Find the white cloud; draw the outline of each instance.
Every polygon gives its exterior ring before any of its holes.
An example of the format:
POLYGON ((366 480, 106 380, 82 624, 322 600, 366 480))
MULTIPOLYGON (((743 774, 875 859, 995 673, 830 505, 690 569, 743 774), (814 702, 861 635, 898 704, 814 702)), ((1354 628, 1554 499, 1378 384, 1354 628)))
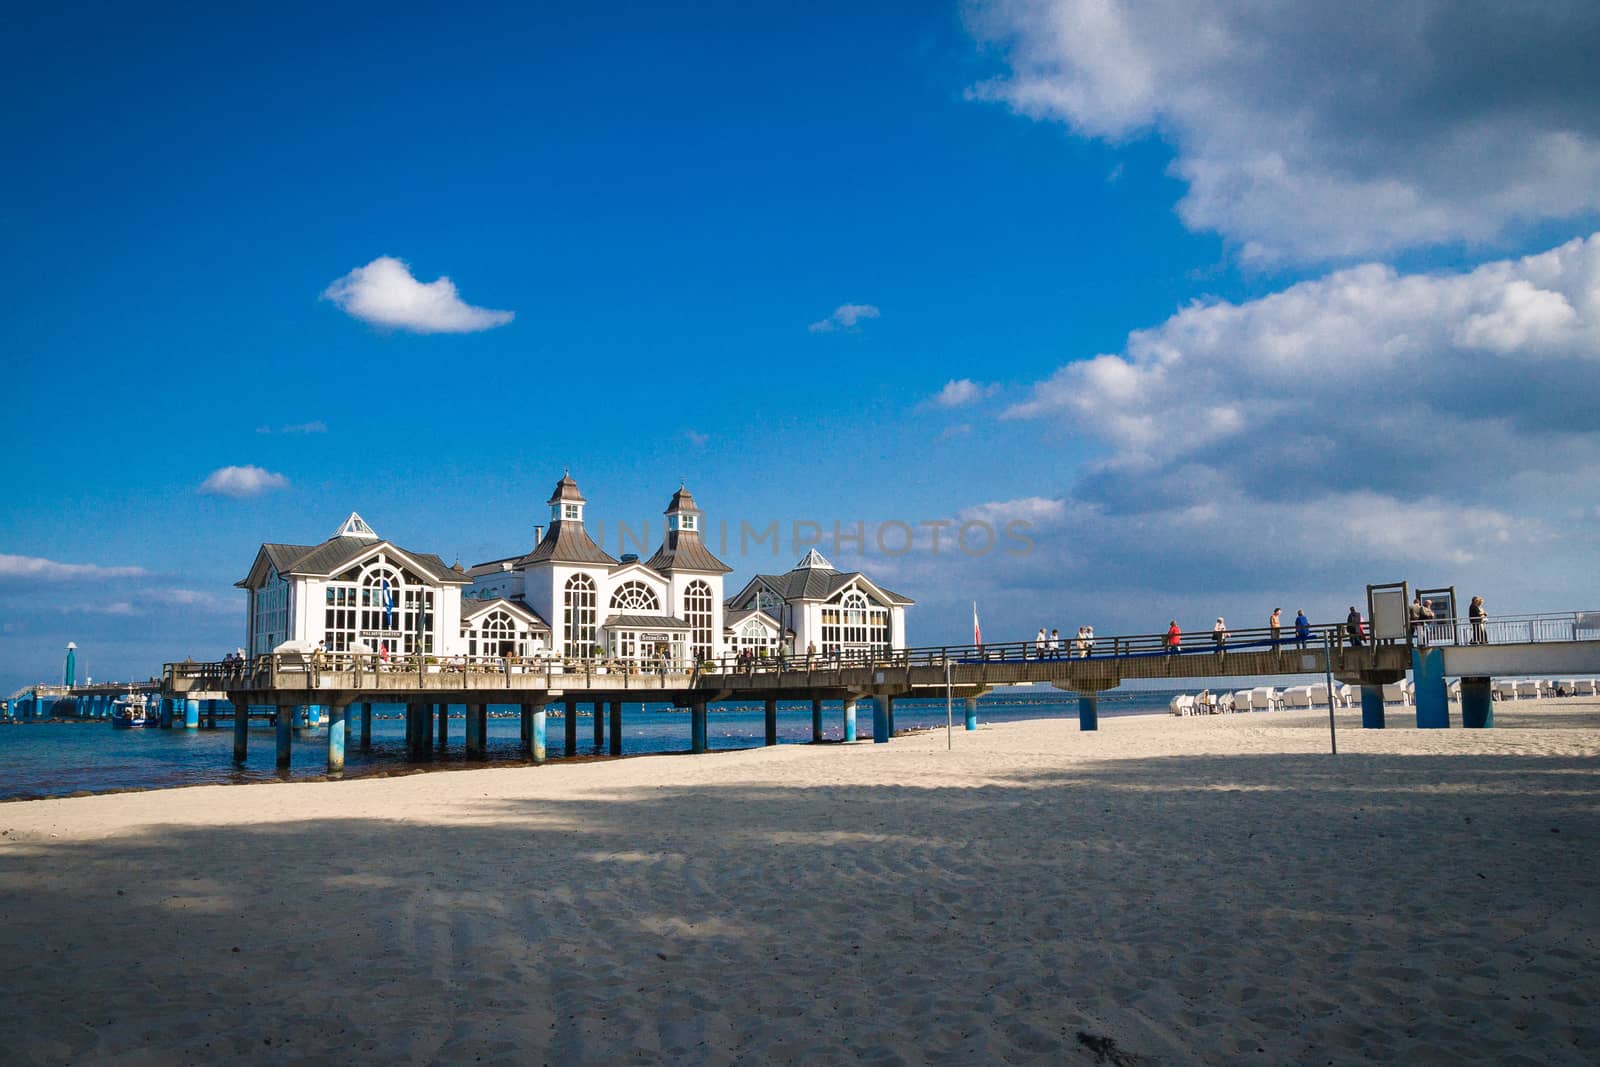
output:
POLYGON ((980 384, 968 379, 954 379, 947 382, 945 386, 930 399, 929 403, 936 407, 951 409, 974 403, 994 395, 1000 387, 994 384, 980 384))
POLYGON ((1355 9, 1308 0, 1262 5, 1245 0, 1199 5, 1183 0, 1000 0, 973 6, 972 28, 981 39, 1001 45, 1010 71, 974 87, 971 96, 1000 101, 1033 118, 1064 121, 1083 135, 1117 142, 1154 130, 1176 150, 1172 171, 1189 185, 1178 212, 1189 227, 1223 233, 1250 259, 1311 261, 1356 257, 1448 242, 1494 241, 1515 225, 1600 212, 1600 68, 1591 55, 1600 9, 1588 0, 1553 0, 1533 8, 1415 0, 1355 9))
POLYGON ((93 602, 59 605, 58 609, 62 614, 83 615, 99 615, 119 617, 131 617, 141 614, 129 601, 113 601, 109 602, 97 601, 93 602))
POLYGON ((205 479, 198 491, 203 494, 227 496, 238 499, 257 496, 269 491, 286 488, 290 481, 282 474, 270 472, 257 466, 227 466, 214 471, 205 479))
POLYGON ((1004 501, 988 502, 963 509, 956 516, 958 522, 983 522, 1000 529, 1010 522, 1021 522, 1033 525, 1048 525, 1060 522, 1067 515, 1067 506, 1062 500, 1035 496, 1004 501))
POLYGON ((709 434, 692 429, 686 429, 684 432, 685 439, 692 445, 696 447, 702 447, 708 443, 710 439, 709 434))
POLYGON ((322 294, 351 316, 376 325, 424 333, 462 333, 486 330, 512 322, 515 312, 474 307, 461 300, 453 283, 443 276, 430 283, 419 282, 413 277, 407 263, 392 257, 382 256, 333 282, 322 294))
MULTIPOLYGON (((321 420, 314 420, 305 423, 285 425, 277 428, 276 432, 280 434, 293 435, 303 435, 322 434, 327 432, 327 425, 321 420)), ((263 435, 272 434, 274 431, 272 427, 263 425, 257 427, 256 432, 263 435)))
POLYGON ((95 579, 144 576, 148 573, 144 568, 136 566, 105 566, 94 564, 77 564, 56 562, 45 558, 0 553, 0 578, 34 579, 48 581, 60 581, 80 579, 95 579))
POLYGON ((880 311, 876 306, 864 304, 842 304, 834 312, 822 320, 812 323, 808 328, 811 332, 820 333, 840 331, 852 331, 864 320, 876 319, 880 317, 880 311))

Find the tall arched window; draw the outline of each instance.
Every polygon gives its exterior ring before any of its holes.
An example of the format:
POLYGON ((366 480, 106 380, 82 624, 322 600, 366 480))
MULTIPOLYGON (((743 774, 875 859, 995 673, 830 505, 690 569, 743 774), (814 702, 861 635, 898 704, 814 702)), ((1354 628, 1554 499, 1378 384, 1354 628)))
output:
POLYGON ((567 656, 589 657, 595 643, 597 617, 597 596, 595 582, 586 574, 576 574, 566 581, 564 592, 565 621, 564 626, 564 651, 567 656))
POLYGON ((705 581, 697 580, 688 585, 684 594, 684 620, 692 627, 691 644, 691 655, 697 658, 710 658, 713 654, 712 638, 713 620, 713 598, 710 586, 705 581))
POLYGON ((638 614, 660 614, 660 605, 657 596, 645 583, 637 581, 630 581, 619 587, 612 596, 610 606, 613 611, 638 614))
POLYGON ((872 603, 858 589, 850 588, 822 609, 822 652, 856 648, 882 648, 889 644, 889 610, 872 603))

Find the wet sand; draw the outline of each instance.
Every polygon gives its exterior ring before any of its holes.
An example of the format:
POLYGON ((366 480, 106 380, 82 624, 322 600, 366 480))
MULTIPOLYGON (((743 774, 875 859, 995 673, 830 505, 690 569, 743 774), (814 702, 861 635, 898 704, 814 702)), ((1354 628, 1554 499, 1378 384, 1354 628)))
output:
POLYGON ((28 802, 0 807, 0 951, 5 961, 0 1040, 7 1062, 388 1061, 795 1063, 1593 1062, 1599 1058, 1600 869, 1600 702, 1554 700, 1497 704, 1493 731, 1417 731, 1393 708, 1388 731, 1360 731, 1358 712, 1340 712, 1340 755, 1329 756, 1326 712, 1104 719, 1098 734, 1079 734, 1074 720, 1011 723, 955 735, 951 753, 942 730, 877 745, 831 745, 348 781, 224 786, 28 802))

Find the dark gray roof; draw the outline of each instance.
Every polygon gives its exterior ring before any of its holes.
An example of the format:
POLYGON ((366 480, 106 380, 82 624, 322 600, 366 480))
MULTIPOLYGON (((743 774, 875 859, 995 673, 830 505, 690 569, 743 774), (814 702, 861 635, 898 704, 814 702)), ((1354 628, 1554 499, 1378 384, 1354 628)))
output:
MULTIPOLYGON (((381 546, 387 546, 413 560, 425 576, 441 583, 466 585, 471 583, 465 575, 453 569, 436 554, 411 552, 386 541, 375 541, 362 537, 335 537, 316 546, 301 546, 266 543, 260 549, 281 575, 296 574, 319 576, 331 576, 370 551, 381 546)), ((249 582, 249 577, 236 584, 243 586, 249 582)))
POLYGON ((587 503, 571 476, 565 472, 563 476, 557 483, 551 497, 547 502, 548 504, 565 503, 587 503))
POLYGON ((686 621, 670 616, 659 616, 618 614, 607 618, 602 625, 608 629, 665 629, 688 630, 693 628, 686 621))
POLYGON ((534 624, 531 628, 550 632, 550 626, 538 613, 524 603, 497 597, 487 599, 463 598, 461 615, 463 623, 492 609, 505 609, 529 617, 534 624))
POLYGON ((313 546, 265 543, 261 547, 267 554, 269 560, 275 569, 281 574, 290 569, 299 558, 312 551, 313 546))
POLYGON ((523 558, 519 554, 508 557, 476 564, 469 568, 466 573, 470 577, 477 577, 485 574, 496 573, 504 573, 501 565, 505 563, 513 564, 513 570, 518 569, 514 566, 523 558))
POLYGON ((754 580, 765 586, 786 601, 801 599, 814 600, 826 600, 859 577, 879 590, 894 603, 904 605, 914 604, 914 600, 879 585, 860 572, 842 572, 818 568, 795 569, 783 575, 756 575, 754 580))
POLYGON ((667 533, 665 540, 646 564, 651 569, 664 573, 671 570, 689 570, 719 573, 729 573, 732 569, 717 558, 705 547, 697 531, 672 531, 667 533))
POLYGON ((519 560, 519 564, 546 562, 591 564, 609 566, 616 565, 618 561, 605 552, 590 538, 581 522, 570 520, 558 520, 551 524, 543 538, 533 551, 519 560))
POLYGON ((667 509, 662 513, 670 515, 675 512, 702 514, 701 510, 696 504, 692 496, 684 486, 680 485, 680 489, 673 494, 667 509))
POLYGON ((731 629, 754 616, 766 621, 775 629, 781 629, 781 624, 768 613, 753 608, 751 609, 739 609, 727 611, 724 617, 725 629, 731 629))

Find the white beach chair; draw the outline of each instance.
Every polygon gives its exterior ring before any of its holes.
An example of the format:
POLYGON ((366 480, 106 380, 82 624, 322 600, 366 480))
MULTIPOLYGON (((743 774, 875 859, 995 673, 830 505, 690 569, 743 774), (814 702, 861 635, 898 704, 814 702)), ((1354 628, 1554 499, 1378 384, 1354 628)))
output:
POLYGON ((1502 700, 1518 700, 1518 684, 1516 680, 1510 679, 1497 679, 1493 684, 1493 697, 1502 700))
POLYGON ((1278 710, 1282 707, 1278 692, 1274 687, 1254 687, 1251 691, 1252 711, 1271 711, 1278 710))
POLYGON ((1181 694, 1172 698, 1169 702, 1169 708, 1174 716, 1192 716, 1195 712, 1195 703, 1193 695, 1181 694))
POLYGON ((1409 695, 1407 685, 1403 682, 1383 684, 1383 694, 1385 703, 1398 703, 1405 707, 1409 702, 1409 695))
POLYGON ((1360 696, 1358 688, 1342 682, 1335 682, 1335 694, 1340 706, 1346 708, 1358 706, 1360 702, 1360 696))
POLYGON ((1239 712, 1253 711, 1252 690, 1247 690, 1234 691, 1233 698, 1233 710, 1239 712))
POLYGON ((1522 679, 1517 681, 1517 693, 1519 699, 1529 698, 1538 699, 1546 694, 1544 681, 1540 679, 1522 679))
POLYGON ((1454 679, 1447 684, 1447 699, 1452 702, 1459 702, 1461 695, 1461 683, 1460 679, 1454 679))
POLYGON ((1577 687, 1575 691, 1577 695, 1588 696, 1594 696, 1600 693, 1600 689, 1597 689, 1597 684, 1596 679, 1591 678, 1589 679, 1576 679, 1577 687))
POLYGON ((1313 686, 1296 686, 1285 689, 1281 695, 1281 706, 1286 709, 1308 709, 1313 707, 1313 686))

